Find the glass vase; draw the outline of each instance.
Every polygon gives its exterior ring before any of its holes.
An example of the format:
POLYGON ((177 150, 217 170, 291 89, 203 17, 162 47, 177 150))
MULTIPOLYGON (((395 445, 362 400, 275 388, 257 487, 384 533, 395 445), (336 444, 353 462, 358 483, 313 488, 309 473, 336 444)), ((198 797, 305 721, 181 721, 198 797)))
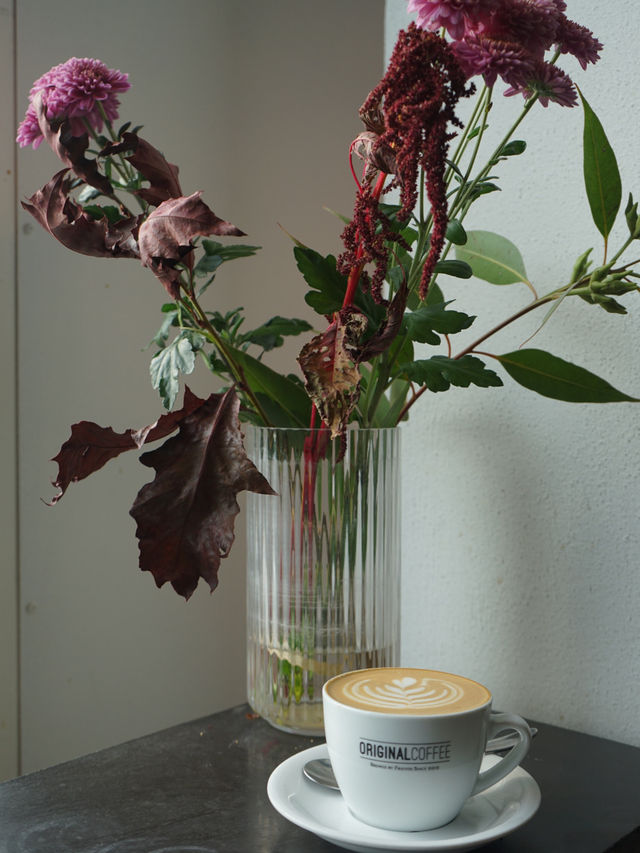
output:
POLYGON ((347 431, 345 447, 340 440, 331 441, 324 430, 247 427, 247 453, 277 493, 277 497, 247 493, 247 542, 248 700, 254 710, 277 728, 302 734, 323 734, 322 687, 327 679, 341 672, 365 667, 397 665, 399 654, 400 555, 399 550, 399 431, 395 429, 355 429, 347 431))

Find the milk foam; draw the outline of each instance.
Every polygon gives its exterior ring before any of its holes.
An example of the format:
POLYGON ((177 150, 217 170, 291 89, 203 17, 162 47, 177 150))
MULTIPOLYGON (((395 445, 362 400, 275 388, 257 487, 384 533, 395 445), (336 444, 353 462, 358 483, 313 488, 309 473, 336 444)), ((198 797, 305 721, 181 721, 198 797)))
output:
POLYGON ((433 671, 396 668, 382 669, 350 673, 339 677, 330 682, 327 688, 329 695, 344 704, 362 709, 391 713, 435 714, 468 710, 485 704, 491 698, 488 690, 476 682, 461 677, 433 671))

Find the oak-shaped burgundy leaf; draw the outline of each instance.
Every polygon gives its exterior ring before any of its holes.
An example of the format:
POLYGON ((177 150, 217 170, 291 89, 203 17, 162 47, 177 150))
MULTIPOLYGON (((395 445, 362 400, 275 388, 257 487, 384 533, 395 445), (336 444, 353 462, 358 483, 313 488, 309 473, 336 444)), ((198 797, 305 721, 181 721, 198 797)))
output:
POLYGON ((316 336, 303 347, 297 359, 306 378, 306 388, 324 423, 330 427, 332 438, 344 433, 350 416, 358 400, 360 376, 357 366, 360 360, 360 341, 367 324, 366 317, 356 309, 345 308, 335 314, 332 322, 322 334, 316 336))
POLYGON ((238 417, 239 401, 232 388, 225 394, 212 394, 205 403, 180 423, 179 433, 156 450, 143 454, 140 461, 157 471, 154 480, 141 488, 130 512, 137 523, 141 569, 152 573, 158 587, 169 581, 177 593, 188 599, 202 577, 212 590, 216 589, 221 558, 227 556, 234 540, 234 520, 239 511, 236 494, 243 489, 266 494, 274 494, 270 485, 245 454, 238 417))
POLYGON ((72 135, 70 123, 65 119, 57 118, 50 122, 47 118, 41 91, 35 97, 33 102, 41 131, 45 139, 54 152, 65 165, 73 170, 79 178, 88 184, 96 188, 109 197, 113 197, 113 189, 108 179, 100 172, 94 159, 87 159, 84 155, 88 147, 88 133, 78 137, 72 135))
POLYGON ((139 217, 129 217, 111 225, 106 217, 96 220, 85 213, 83 208, 69 196, 70 184, 67 178, 69 170, 64 169, 54 175, 52 179, 29 199, 20 203, 51 235, 66 247, 81 254, 97 257, 109 257, 130 258, 139 257, 136 235, 139 222, 139 217))
POLYGON ((174 300, 179 295, 180 263, 190 263, 192 250, 191 240, 198 236, 244 236, 244 232, 215 215, 201 199, 201 192, 197 191, 190 196, 171 199, 163 202, 152 212, 141 226, 138 237, 142 263, 151 269, 174 300))
POLYGON ((103 427, 87 420, 72 425, 70 438, 63 444, 59 452, 52 460, 58 464, 58 476, 52 485, 60 490, 49 502, 51 506, 59 501, 71 483, 81 480, 103 467, 108 461, 129 450, 138 449, 144 444, 164 438, 176 430, 180 422, 205 402, 185 387, 184 405, 182 409, 163 415, 154 423, 141 429, 129 429, 122 433, 117 433, 110 427, 103 427))
POLYGON ((159 150, 133 132, 124 132, 121 143, 112 143, 102 150, 100 155, 110 155, 127 151, 133 152, 125 157, 144 178, 149 181, 150 186, 139 189, 134 192, 149 204, 156 206, 167 199, 182 197, 182 192, 178 177, 178 167, 168 162, 159 150))

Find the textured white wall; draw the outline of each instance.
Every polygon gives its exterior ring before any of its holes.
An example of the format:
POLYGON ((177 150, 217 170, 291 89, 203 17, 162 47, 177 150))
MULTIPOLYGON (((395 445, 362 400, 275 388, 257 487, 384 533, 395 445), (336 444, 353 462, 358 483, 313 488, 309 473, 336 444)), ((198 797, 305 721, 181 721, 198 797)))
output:
MULTIPOLYGON (((220 586, 212 598, 203 585, 187 605, 168 586, 158 592, 150 575, 138 571, 135 526, 127 511, 138 489, 153 473, 124 456, 74 487, 54 509, 44 506, 56 468, 48 462, 68 435, 70 423, 86 418, 121 429, 151 423, 162 410, 146 374, 151 353, 141 351, 158 327, 165 295, 156 279, 134 261, 109 262, 74 255, 55 243, 25 212, 20 211, 18 242, 20 421, 22 770, 30 770, 241 702, 245 699, 244 528, 239 524, 235 549, 220 571, 220 586)), ((32 80, 69 56, 96 56, 130 74, 132 90, 122 97, 121 117, 145 124, 143 134, 179 166, 184 192, 200 189, 214 210, 248 232, 248 240, 266 248, 259 256, 222 271, 208 306, 228 310, 244 304, 251 319, 260 322, 276 314, 304 316, 303 283, 293 263, 292 245, 278 224, 321 251, 334 250, 342 224, 321 208, 350 209, 353 191, 345 154, 359 124, 356 111, 382 67, 383 0, 325 0, 320 14, 312 0, 249 0, 240 4, 225 0, 142 0, 138 2, 83 0, 21 0, 17 5, 17 94, 22 112, 32 80)), ((33 194, 60 166, 47 147, 19 151, 19 198, 33 194)), ((215 389, 203 370, 190 386, 203 395, 215 389)), ((0 660, 3 675, 11 676, 15 644, 0 660)), ((3 131, 13 151, 14 123, 6 121, 3 131)), ((7 565, 6 588, 11 590, 12 566, 7 565)), ((15 694, 6 696, 9 711, 15 704, 15 694)), ((11 18, 1 21, 12 36, 11 18)))
MULTIPOLYGON (((640 489, 640 408, 633 404, 579 406, 548 400, 521 389, 504 376, 504 389, 457 390, 421 398, 404 430, 403 661, 458 671, 480 679, 493 688, 496 706, 513 709, 537 719, 640 745, 640 489)), ((537 106, 517 134, 528 141, 529 150, 500 169, 502 191, 479 201, 466 224, 503 233, 521 248, 530 277, 541 293, 566 281, 577 255, 600 242, 587 209, 582 180, 581 151, 582 111, 550 105, 547 110, 537 106)), ((638 92, 633 80, 640 26, 640 8, 631 0, 617 0, 615 12, 597 0, 568 0, 568 16, 592 29, 605 45, 601 61, 584 72, 572 58, 560 63, 575 79, 602 122, 617 155, 623 182, 623 207, 630 189, 640 199, 638 92)), ((634 296, 624 298, 631 316, 613 316, 579 301, 567 300, 532 344, 588 368, 633 396, 640 397, 639 358, 640 305, 634 296)), ((442 281, 446 296, 457 300, 456 307, 479 316, 471 340, 529 299, 523 285, 499 289, 483 282, 442 281)), ((536 329, 541 317, 531 316, 483 348, 500 354, 518 346, 536 329)), ((386 0, 387 54, 407 18, 405 0, 386 0)), ((522 104, 496 95, 491 126, 504 128, 522 104)), ((615 232, 623 236, 626 229, 622 215, 615 232)))

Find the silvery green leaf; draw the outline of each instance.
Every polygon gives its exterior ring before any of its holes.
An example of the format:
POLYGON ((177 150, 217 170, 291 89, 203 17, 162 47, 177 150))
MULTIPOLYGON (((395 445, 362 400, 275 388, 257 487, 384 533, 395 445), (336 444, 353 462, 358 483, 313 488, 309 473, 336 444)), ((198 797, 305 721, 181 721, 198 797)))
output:
POLYGON ((201 346, 204 339, 200 335, 195 336, 189 333, 183 333, 175 338, 168 346, 158 352, 150 362, 150 374, 153 388, 158 390, 166 410, 172 408, 179 391, 179 379, 181 374, 189 374, 193 371, 195 364, 195 354, 197 350, 201 346))

